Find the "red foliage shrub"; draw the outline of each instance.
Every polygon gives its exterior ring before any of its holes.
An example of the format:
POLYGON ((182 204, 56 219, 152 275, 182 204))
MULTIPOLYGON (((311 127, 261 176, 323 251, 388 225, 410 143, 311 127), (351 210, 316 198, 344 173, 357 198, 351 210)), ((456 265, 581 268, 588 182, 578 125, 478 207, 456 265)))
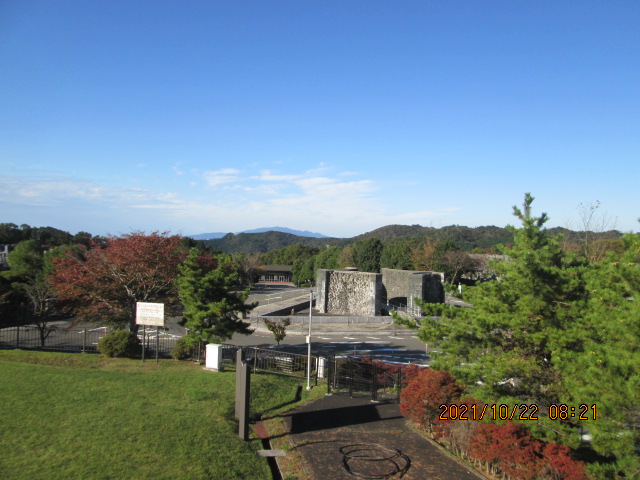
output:
POLYGON ((435 440, 444 439, 451 449, 458 452, 463 451, 468 451, 470 441, 473 436, 473 433, 480 423, 477 419, 483 410, 484 403, 471 397, 468 397, 455 402, 456 408, 448 411, 445 415, 450 420, 444 420, 436 419, 434 423, 434 436, 435 440), (456 417, 449 417, 454 414, 456 417))
POLYGON ((509 422, 502 425, 490 424, 482 424, 475 431, 469 445, 469 451, 472 457, 497 467, 510 478, 521 480, 530 480, 542 478, 547 478, 557 480, 587 480, 584 463, 571 459, 568 455, 569 447, 552 444, 546 444, 532 438, 524 426, 509 422))
POLYGON ((532 480, 536 479, 559 480, 587 480, 584 464, 569 457, 570 447, 553 444, 547 444, 533 438, 523 425, 510 422, 500 425, 473 420, 474 406, 476 415, 483 411, 483 403, 471 397, 459 399, 465 388, 456 384, 455 378, 446 372, 410 366, 403 371, 407 383, 401 394, 401 402, 400 407, 402 414, 423 428, 427 428, 438 439, 444 439, 454 451, 466 451, 474 458, 484 462, 497 469, 513 480, 532 480), (466 411, 466 419, 440 420, 440 414, 443 410, 440 405, 456 405, 456 410, 449 410, 445 416, 456 415, 466 411), (466 410, 461 405, 467 405, 466 410))
POLYGON ((407 386, 410 381, 418 375, 421 371, 430 369, 427 367, 411 364, 403 369, 403 388, 407 386))
POLYGON ((584 463, 573 459, 568 455, 570 447, 550 443, 545 445, 542 453, 547 463, 544 469, 550 470, 551 478, 562 480, 585 480, 588 478, 586 474, 584 463))
POLYGON ((401 399, 400 408, 403 415, 422 427, 427 427, 431 432, 434 421, 440 416, 440 405, 457 401, 464 389, 455 383, 455 378, 446 372, 427 369, 422 369, 413 376, 401 393, 401 399))
POLYGON ((496 466, 511 478, 523 480, 532 480, 537 478, 542 466, 540 455, 542 443, 532 438, 527 430, 521 425, 508 422, 503 425, 489 424, 480 425, 476 430, 470 442, 470 456, 496 466))

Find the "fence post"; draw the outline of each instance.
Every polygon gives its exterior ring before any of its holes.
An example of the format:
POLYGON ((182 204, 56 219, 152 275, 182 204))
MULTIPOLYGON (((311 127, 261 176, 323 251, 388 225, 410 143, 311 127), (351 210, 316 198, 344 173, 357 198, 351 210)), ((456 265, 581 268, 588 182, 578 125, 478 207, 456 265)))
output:
POLYGON ((376 400, 377 402, 377 366, 374 361, 373 363, 372 361, 371 367, 372 371, 371 392, 371 401, 375 402, 376 400))
POLYGON ((241 349, 236 352, 236 386, 235 415, 239 421, 239 437, 245 441, 249 441, 249 425, 250 403, 250 379, 251 371, 246 361, 245 352, 241 349))
POLYGON ((19 342, 20 326, 18 325, 16 329, 16 344, 15 348, 18 349, 19 349, 19 342))
POLYGON ((335 361, 335 354, 333 354, 329 357, 328 361, 327 372, 327 395, 331 395, 331 392, 332 384, 334 376, 333 371, 335 367, 334 363, 335 361))
POLYGON ((258 348, 256 347, 254 347, 254 366, 253 373, 255 374, 257 371, 257 366, 258 348))
POLYGON ((353 359, 349 357, 348 359, 349 367, 349 395, 352 399, 353 397, 353 359))
POLYGON ((87 333, 87 328, 85 327, 84 329, 83 338, 82 353, 85 353, 86 351, 87 333))

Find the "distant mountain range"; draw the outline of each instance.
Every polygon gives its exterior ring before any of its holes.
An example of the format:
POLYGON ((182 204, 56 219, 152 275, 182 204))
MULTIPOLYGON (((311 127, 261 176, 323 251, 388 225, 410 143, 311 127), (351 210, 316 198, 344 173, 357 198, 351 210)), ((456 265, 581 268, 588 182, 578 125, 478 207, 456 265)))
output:
MULTIPOLYGON (((270 232, 271 231, 285 233, 301 237, 318 238, 328 238, 327 236, 320 233, 296 230, 285 227, 279 227, 266 227, 243 231, 241 232, 237 232, 233 235, 243 234, 262 233, 270 232)), ((225 236, 230 232, 213 232, 209 233, 206 233, 194 235, 186 235, 190 238, 197 240, 205 240, 218 239, 225 236)))
MULTIPOLYGON (((455 225, 438 228, 415 225, 390 225, 350 238, 335 238, 323 236, 311 236, 310 232, 303 232, 277 227, 252 230, 235 234, 231 232, 220 237, 200 241, 216 250, 228 253, 262 253, 296 244, 301 244, 324 249, 329 246, 337 246, 342 248, 359 240, 377 238, 384 244, 400 240, 430 240, 436 242, 450 241, 460 249, 470 251, 475 248, 486 249, 493 249, 496 245, 513 243, 513 234, 509 229, 495 226, 482 226, 473 228, 464 226, 455 225)), ((575 243, 580 241, 583 234, 563 228, 552 228, 546 231, 551 235, 563 234, 566 242, 575 243)), ((595 233, 592 238, 612 239, 622 235, 617 231, 595 233)), ((199 240, 195 235, 190 237, 199 240)))

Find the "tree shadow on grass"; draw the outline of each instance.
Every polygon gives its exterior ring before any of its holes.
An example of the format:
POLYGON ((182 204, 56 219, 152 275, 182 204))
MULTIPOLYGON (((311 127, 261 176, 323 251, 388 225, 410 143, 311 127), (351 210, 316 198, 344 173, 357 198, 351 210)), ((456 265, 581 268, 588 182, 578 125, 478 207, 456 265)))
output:
POLYGON ((302 390, 302 386, 298 385, 296 391, 294 398, 288 401, 282 403, 276 406, 270 408, 266 410, 259 415, 258 414, 258 419, 265 420, 271 418, 268 414, 271 412, 276 411, 290 405, 300 402, 301 398, 302 390))

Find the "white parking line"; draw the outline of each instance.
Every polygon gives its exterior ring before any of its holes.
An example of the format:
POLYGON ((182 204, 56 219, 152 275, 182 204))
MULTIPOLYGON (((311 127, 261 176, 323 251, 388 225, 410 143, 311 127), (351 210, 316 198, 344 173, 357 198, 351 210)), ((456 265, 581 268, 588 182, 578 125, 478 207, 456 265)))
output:
POLYGON ((378 340, 381 338, 379 337, 366 337, 366 338, 374 340, 378 340))

